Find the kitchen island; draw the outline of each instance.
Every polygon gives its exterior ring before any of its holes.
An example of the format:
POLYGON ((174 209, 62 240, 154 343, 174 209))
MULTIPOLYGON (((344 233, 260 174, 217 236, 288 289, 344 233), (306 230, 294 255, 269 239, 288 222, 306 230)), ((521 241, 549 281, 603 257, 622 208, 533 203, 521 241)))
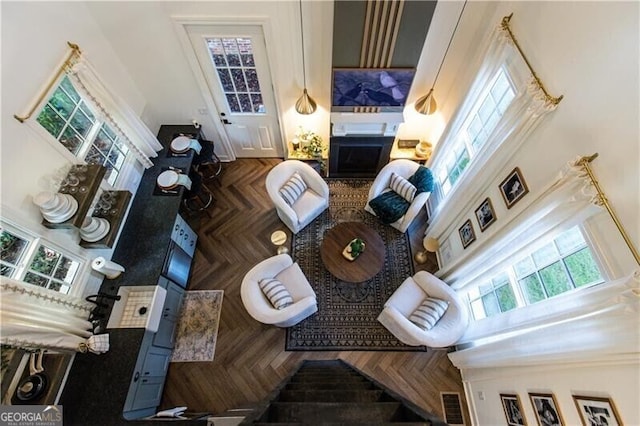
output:
MULTIPOLYGON (((176 134, 198 134, 198 130, 189 125, 163 125, 157 136, 163 147, 154 160, 154 166, 145 171, 111 259, 125 268, 125 272, 115 279, 104 279, 99 291, 115 297, 120 286, 156 286, 160 279, 175 220, 186 188, 179 186, 176 194, 160 193, 156 190, 156 180, 159 174, 171 167, 188 173, 195 153, 191 150, 181 156, 171 156, 169 146, 176 134)), ((110 351, 99 355, 89 353, 76 355, 59 402, 63 407, 64 425, 114 425, 130 423, 122 415, 143 343, 149 339, 149 332, 141 328, 106 329, 109 334, 110 351)), ((99 302, 109 306, 102 311, 99 327, 105 330, 114 301, 100 297, 99 302)), ((206 424, 206 421, 181 421, 180 424, 206 424)), ((148 421, 135 421, 136 425, 148 421)))

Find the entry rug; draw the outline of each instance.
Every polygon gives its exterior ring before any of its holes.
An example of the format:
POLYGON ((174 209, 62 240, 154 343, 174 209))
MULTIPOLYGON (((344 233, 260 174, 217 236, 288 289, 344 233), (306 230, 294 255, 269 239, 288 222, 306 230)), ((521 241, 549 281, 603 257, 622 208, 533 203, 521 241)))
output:
POLYGON ((178 321, 176 333, 176 340, 172 356, 171 362, 196 362, 213 361, 224 291, 220 290, 203 290, 201 291, 187 291, 184 298, 180 317, 178 321))
POLYGON ((376 320, 384 304, 402 282, 409 276, 414 275, 408 236, 381 222, 374 216, 364 210, 372 181, 363 179, 341 180, 328 179, 330 207, 309 225, 292 238, 292 257, 299 264, 315 291, 318 304, 318 312, 296 325, 287 329, 285 350, 376 350, 409 351, 425 350, 424 347, 411 347, 402 343, 376 320), (320 248, 325 232, 340 222, 363 222, 377 232, 385 242, 386 257, 383 269, 372 279, 363 283, 354 284, 341 281, 330 274, 323 265, 320 255, 320 248))

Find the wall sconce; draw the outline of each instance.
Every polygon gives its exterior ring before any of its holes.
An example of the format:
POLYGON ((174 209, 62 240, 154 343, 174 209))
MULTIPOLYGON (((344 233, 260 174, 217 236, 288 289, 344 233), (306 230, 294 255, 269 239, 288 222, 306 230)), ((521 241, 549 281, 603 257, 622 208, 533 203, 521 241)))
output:
POLYGON ((428 257, 428 253, 435 253, 439 248, 439 242, 434 238, 425 236, 422 242, 423 246, 425 250, 415 254, 414 258, 417 263, 420 264, 426 263, 428 257))

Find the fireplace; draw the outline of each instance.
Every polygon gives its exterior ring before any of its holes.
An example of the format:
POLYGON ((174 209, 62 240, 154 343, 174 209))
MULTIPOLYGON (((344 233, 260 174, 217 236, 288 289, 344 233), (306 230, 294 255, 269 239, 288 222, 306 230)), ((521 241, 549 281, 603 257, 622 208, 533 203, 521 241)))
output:
POLYGON ((391 149, 394 141, 394 137, 376 136, 332 136, 330 140, 329 176, 342 178, 349 177, 360 177, 371 178, 375 177, 381 168, 388 163, 391 149))

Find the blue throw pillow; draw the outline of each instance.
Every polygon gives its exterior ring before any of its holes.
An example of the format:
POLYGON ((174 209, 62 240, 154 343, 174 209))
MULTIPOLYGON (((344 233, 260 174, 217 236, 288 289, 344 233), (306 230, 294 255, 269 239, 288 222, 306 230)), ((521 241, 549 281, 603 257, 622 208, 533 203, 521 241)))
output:
POLYGON ((416 194, 423 192, 432 192, 434 188, 434 178, 432 173, 430 169, 424 166, 420 166, 413 175, 407 180, 414 185, 417 189, 416 194))
POLYGON ((407 211, 410 205, 410 203, 394 191, 388 191, 381 194, 370 201, 369 204, 375 213, 383 223, 388 224, 394 223, 402 217, 407 211))

